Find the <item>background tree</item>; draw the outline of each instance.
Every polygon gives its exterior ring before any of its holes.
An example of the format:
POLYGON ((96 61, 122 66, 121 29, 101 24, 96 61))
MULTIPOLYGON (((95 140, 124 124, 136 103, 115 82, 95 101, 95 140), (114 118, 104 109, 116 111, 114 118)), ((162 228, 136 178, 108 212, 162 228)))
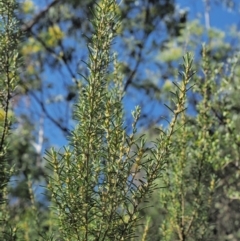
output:
MULTIPOLYGON (((45 185, 45 176, 48 172, 42 158, 43 150, 58 137, 65 136, 75 123, 70 119, 72 106, 78 93, 75 87, 75 83, 79 78, 76 72, 87 75, 87 70, 84 64, 79 63, 80 59, 86 60, 88 57, 86 45, 86 39, 82 37, 82 33, 89 37, 92 31, 88 19, 92 17, 91 9, 94 1, 85 1, 80 3, 76 1, 53 1, 49 4, 37 6, 36 2, 26 1, 20 5, 18 17, 26 34, 21 51, 23 66, 20 77, 20 85, 14 98, 13 106, 14 106, 18 123, 13 137, 12 154, 9 164, 18 166, 18 171, 12 180, 19 180, 11 185, 11 197, 13 201, 11 208, 12 216, 22 221, 23 227, 28 226, 31 231, 33 223, 29 219, 29 214, 33 215, 31 201, 33 197, 29 189, 31 185, 36 196, 34 201, 37 209, 45 217, 49 197, 40 195, 42 189, 35 190, 39 183, 45 185), (56 76, 49 76, 50 72, 61 73, 56 76)), ((174 1, 124 1, 119 8, 124 27, 118 30, 118 36, 114 49, 120 52, 121 70, 124 75, 126 94, 124 101, 125 105, 132 97, 141 96, 141 100, 133 100, 142 106, 140 124, 145 132, 152 133, 155 126, 159 126, 161 119, 160 114, 168 115, 165 110, 158 109, 159 103, 168 103, 169 92, 173 87, 172 80, 176 78, 179 60, 185 50, 190 49, 195 50, 196 70, 200 69, 201 61, 199 56, 201 42, 208 37, 209 46, 207 54, 211 64, 215 62, 226 62, 234 56, 238 49, 237 43, 239 38, 237 29, 232 29, 233 38, 225 40, 224 33, 211 27, 209 6, 214 7, 213 1, 205 1, 205 25, 191 20, 190 13, 177 8, 174 1)), ((217 215, 219 240, 224 239, 225 232, 229 238, 236 234, 238 225, 236 208, 238 204, 237 193, 237 153, 237 146, 232 149, 231 143, 237 143, 236 135, 223 135, 221 147, 228 159, 223 158, 226 162, 216 169, 216 173, 220 180, 221 185, 218 190, 222 199, 218 200, 216 212, 212 216, 214 224, 217 215), (227 222, 223 218, 231 220, 230 226, 227 222), (228 174, 234 178, 229 182, 228 174), (226 144, 224 138, 228 138, 226 144)), ((237 117, 238 107, 237 103, 238 89, 237 77, 226 88, 230 94, 216 106, 216 109, 227 105, 230 112, 237 124, 237 117)), ((192 110, 191 115, 197 113, 196 106, 200 94, 189 94, 189 109, 192 110)), ((231 0, 223 3, 236 9, 231 0)), ((221 115, 215 110, 218 119, 222 119, 221 115)), ((224 2, 214 1, 220 4, 224 2)), ((43 223, 47 223, 47 217, 43 223)), ((50 226, 43 224, 46 228, 50 226)))

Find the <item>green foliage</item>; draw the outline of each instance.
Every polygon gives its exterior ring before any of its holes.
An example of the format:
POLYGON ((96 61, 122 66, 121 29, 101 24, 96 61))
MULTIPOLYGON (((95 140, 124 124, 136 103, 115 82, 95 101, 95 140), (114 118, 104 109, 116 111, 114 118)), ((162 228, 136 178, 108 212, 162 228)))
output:
MULTIPOLYGON (((201 100, 197 106, 197 110, 198 114, 193 118, 189 117, 185 111, 179 123, 181 127, 174 137, 174 143, 173 145, 174 153, 172 153, 167 172, 163 178, 163 185, 168 187, 161 192, 159 197, 163 206, 167 213, 164 218, 161 227, 162 240, 205 240, 211 237, 211 229, 209 226, 208 216, 212 209, 212 201, 215 188, 216 178, 214 174, 213 167, 214 162, 220 158, 219 153, 220 155, 219 137, 215 131, 216 119, 212 114, 211 105, 212 91, 216 92, 216 83, 214 78, 210 78, 209 63, 207 57, 203 55, 203 66, 204 76, 200 84, 196 84, 193 88, 198 90, 201 100)), ((202 50, 205 54, 205 49, 202 50)))
MULTIPOLYGON (((237 118, 233 110, 233 106, 235 102, 233 99, 233 86, 238 75, 236 71, 236 65, 240 58, 236 54, 226 65, 212 62, 209 57, 207 48, 203 46, 202 55, 202 73, 199 72, 194 79, 192 91, 197 98, 195 101, 195 115, 191 115, 185 110, 182 114, 178 123, 179 127, 173 138, 172 150, 167 169, 163 176, 159 181, 159 185, 163 187, 159 192, 154 194, 154 200, 150 203, 157 207, 158 215, 151 211, 141 214, 148 217, 147 221, 150 228, 146 240, 219 240, 227 237, 228 227, 216 219, 216 212, 220 216, 224 215, 223 204, 229 198, 229 203, 238 198, 238 192, 234 183, 238 181, 238 170, 236 166, 231 168, 227 167, 232 161, 239 159, 239 153, 236 149, 239 141, 237 118), (226 189, 226 182, 222 178, 229 172, 228 180, 233 186, 228 184, 226 189)), ((237 239, 239 236, 238 228, 236 226, 234 235, 237 239)), ((184 102, 190 104, 190 98, 186 98, 184 102)), ((144 229, 139 229, 139 233, 144 233, 144 229)), ((180 89, 177 85, 175 89, 180 89)))
MULTIPOLYGON (((136 125, 140 115, 140 109, 137 107, 133 114, 134 121, 132 125, 132 134, 127 134, 123 125, 124 121, 121 101, 123 92, 122 77, 118 73, 118 64, 112 57, 110 53, 110 46, 119 24, 116 18, 115 1, 103 1, 95 8, 93 24, 94 32, 89 45, 89 61, 87 65, 90 72, 88 76, 82 76, 86 82, 79 95, 79 101, 76 105, 74 114, 78 123, 70 138, 71 146, 64 148, 63 152, 52 151, 48 153, 48 160, 55 176, 50 178, 49 189, 51 191, 62 236, 67 240, 125 240, 133 237, 136 224, 139 217, 139 206, 143 198, 149 197, 150 193, 156 188, 154 182, 164 169, 170 148, 170 139, 173 133, 178 115, 182 112, 183 104, 183 97, 186 91, 186 83, 184 82, 177 101, 173 119, 170 126, 169 132, 162 132, 159 138, 161 138, 154 149, 147 148, 143 137, 136 139, 136 125), (113 79, 106 78, 113 67, 113 79), (140 170, 145 174, 138 178, 140 170)), ((187 56, 186 64, 190 64, 191 58, 187 56)), ((187 72, 186 80, 190 77, 187 72)))
POLYGON ((4 111, 3 117, 0 123, 0 206, 0 240, 14 240, 16 229, 9 221, 9 216, 6 199, 7 199, 7 184, 13 172, 7 162, 8 146, 7 139, 9 135, 9 131, 11 123, 10 112, 10 102, 11 96, 16 87, 16 82, 18 59, 18 52, 19 30, 16 18, 14 16, 14 12, 16 9, 16 5, 15 1, 10 0, 10 1, 1 0, 0 3, 0 61, 0 86, 1 90, 0 97, 0 108, 3 113, 4 111))
MULTIPOLYGON (((239 171, 239 70, 235 47, 225 41, 227 36, 224 32, 211 28, 205 29, 198 20, 187 21, 187 10, 178 11, 173 1, 125 1, 118 5, 113 1, 101 0, 96 5, 94 1, 69 1, 60 3, 54 0, 43 10, 39 10, 34 1, 26 1, 18 7, 21 12, 15 13, 16 6, 14 1, 0 1, 1 23, 0 47, 1 65, 0 119, 2 142, 0 151, 1 217, 1 240, 207 240, 239 240, 239 171), (47 144, 44 134, 44 117, 69 136, 69 145, 57 152, 55 147, 46 153, 50 169, 46 168, 42 153, 47 144), (17 114, 18 123, 13 125, 14 133, 9 137, 11 123, 10 100, 15 90, 18 79, 20 79, 14 103, 26 103, 30 106, 37 102, 39 108, 34 109, 29 122, 26 109, 21 107, 21 116, 17 114), (128 123, 128 111, 124 112, 124 93, 128 98, 134 88, 134 96, 141 94, 142 104, 133 113, 133 124, 128 123), (68 111, 76 96, 78 101, 74 106, 74 118, 77 124, 73 132, 68 132, 69 115, 63 115, 63 110, 54 112, 57 104, 64 105, 68 111), (208 37, 207 48, 201 49, 202 57, 197 54, 194 61, 190 54, 185 55, 180 82, 177 77, 179 69, 176 65, 187 50, 199 52, 203 36, 208 37), (169 125, 164 127, 159 125, 160 111, 147 112, 152 103, 160 100, 166 104, 165 113, 169 125), (14 15, 18 17, 26 34, 20 50, 18 49, 19 31, 14 15), (85 67, 80 66, 81 79, 72 70, 73 63, 89 57, 85 67), (46 79, 46 71, 61 73, 58 81, 46 79), (21 74, 17 74, 18 51, 24 59, 21 74), (63 83, 65 93, 56 96, 56 84, 63 83), (48 190, 35 190, 40 185, 48 186, 48 190), (35 119, 39 120, 38 131, 34 130, 35 119), (15 166, 16 170, 13 174, 9 166, 15 166), (8 190, 6 184, 12 177, 8 190), (114 54, 116 48, 119 52, 118 56, 114 54), (143 99, 141 89, 146 92, 143 99), (83 32, 86 38, 80 38, 83 32), (118 46, 112 44, 115 39, 118 46), (4 202, 8 196, 10 202, 4 202), (49 183, 45 183, 48 175, 49 183)), ((233 27, 231 33, 238 42, 239 34, 233 27)), ((223 1, 228 5, 234 1, 223 1)))

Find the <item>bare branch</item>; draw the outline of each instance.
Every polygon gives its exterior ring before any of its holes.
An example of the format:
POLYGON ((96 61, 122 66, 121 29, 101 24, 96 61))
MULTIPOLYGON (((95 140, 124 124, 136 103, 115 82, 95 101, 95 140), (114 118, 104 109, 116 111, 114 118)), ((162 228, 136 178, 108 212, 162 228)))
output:
POLYGON ((24 24, 23 25, 21 28, 22 31, 26 32, 30 31, 35 24, 43 17, 45 16, 50 9, 50 8, 54 6, 62 0, 54 0, 53 2, 49 4, 46 8, 39 12, 33 19, 28 22, 24 24))

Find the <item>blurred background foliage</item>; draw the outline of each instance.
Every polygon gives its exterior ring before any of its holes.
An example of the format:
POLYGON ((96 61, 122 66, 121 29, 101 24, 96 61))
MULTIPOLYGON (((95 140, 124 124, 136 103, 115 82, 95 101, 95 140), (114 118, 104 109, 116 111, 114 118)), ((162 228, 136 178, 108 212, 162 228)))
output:
MULTIPOLYGON (((226 84, 223 77, 229 76, 231 72, 228 68, 218 72, 214 72, 218 63, 230 63, 239 50, 239 28, 237 24, 229 27, 227 33, 221 28, 211 27, 211 10, 220 7, 233 14, 239 14, 239 8, 238 1, 198 0, 203 6, 202 10, 194 10, 200 14, 193 16, 194 2, 189 0, 189 8, 182 8, 173 0, 126 0, 120 2, 119 11, 121 16, 122 26, 118 30, 118 35, 113 46, 121 63, 121 70, 124 76, 125 90, 124 104, 126 111, 126 127, 128 123, 130 110, 137 104, 141 106, 142 112, 139 128, 153 140, 156 134, 154 128, 164 124, 162 116, 168 118, 167 108, 162 108, 163 103, 169 104, 170 92, 174 87, 172 81, 177 78, 182 55, 188 51, 195 52, 195 60, 194 67, 197 73, 195 81, 199 83, 203 80, 201 51, 203 41, 208 45, 209 66, 213 74, 217 75, 216 82, 221 83, 216 90, 221 92, 216 100, 210 100, 212 109, 213 126, 221 129, 217 131, 221 151, 218 155, 220 159, 211 165, 211 170, 217 177, 217 198, 209 216, 210 222, 213 226, 212 233, 215 240, 239 240, 240 236, 239 229, 239 154, 239 117, 239 80, 240 68, 236 66, 234 74, 226 84), (227 112, 226 123, 223 114, 227 112)), ((17 14, 24 35, 22 39, 20 52, 22 61, 19 78, 19 85, 12 99, 12 105, 15 113, 16 123, 13 127, 13 133, 10 137, 11 146, 9 160, 10 164, 15 166, 16 171, 9 185, 10 200, 9 207, 10 216, 14 222, 18 224, 23 240, 36 240, 38 233, 54 232, 54 222, 50 221, 48 207, 50 200, 48 194, 42 186, 46 185, 46 176, 49 172, 44 161, 44 150, 54 145, 59 147, 67 143, 67 138, 75 123, 71 118, 73 105, 78 93, 77 86, 81 89, 81 76, 77 74, 87 75, 88 71, 85 64, 81 62, 88 59, 86 46, 87 38, 91 36, 92 28, 89 21, 92 16, 91 8, 96 1, 88 0, 81 1, 73 0, 56 0, 48 1, 26 0, 19 2, 19 10, 17 14)), ((154 193, 151 203, 153 207, 142 212, 145 218, 149 220, 148 240, 158 240, 162 238, 160 228, 166 214, 166 210, 161 204, 161 193, 154 193)), ((199 127, 195 118, 199 112, 198 104, 201 96, 196 89, 188 95, 189 108, 187 117, 190 124, 188 132, 197 132, 199 127)), ((144 229, 140 227, 137 234, 142 234, 144 229)), ((192 175, 189 171, 189 183, 192 175)), ((176 135, 176 143, 180 137, 176 135)), ((212 128, 213 135, 216 130, 212 128)))

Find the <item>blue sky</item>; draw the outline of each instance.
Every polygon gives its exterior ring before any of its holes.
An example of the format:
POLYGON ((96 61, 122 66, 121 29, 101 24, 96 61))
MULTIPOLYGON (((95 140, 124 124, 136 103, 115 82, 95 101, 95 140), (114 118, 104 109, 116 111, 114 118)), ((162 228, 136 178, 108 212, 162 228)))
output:
MULTIPOLYGON (((210 17, 210 26, 218 28, 224 31, 228 31, 229 25, 236 24, 237 24, 239 28, 240 21, 239 8, 237 9, 238 8, 231 10, 232 9, 227 9, 221 5, 219 4, 211 4, 209 13, 210 17)), ((204 15, 205 9, 204 4, 204 0, 176 0, 177 4, 179 4, 180 8, 184 8, 189 9, 189 16, 191 19, 198 18, 200 19, 202 24, 205 25, 204 15)), ((236 0, 234 1, 237 2, 236 0)))

